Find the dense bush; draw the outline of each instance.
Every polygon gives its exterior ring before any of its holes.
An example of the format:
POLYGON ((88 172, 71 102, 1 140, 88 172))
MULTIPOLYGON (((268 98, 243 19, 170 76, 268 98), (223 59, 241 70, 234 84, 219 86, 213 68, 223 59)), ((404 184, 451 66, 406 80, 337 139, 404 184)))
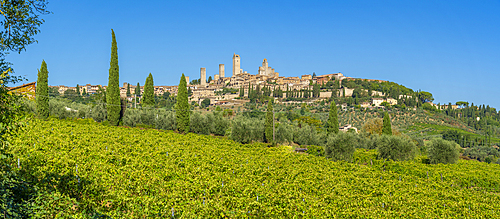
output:
POLYGON ((203 115, 198 112, 196 112, 192 114, 190 118, 190 131, 194 133, 201 134, 209 134, 210 132, 210 128, 211 124, 209 123, 208 122, 204 115, 203 115))
POLYGON ((458 150, 459 145, 452 141, 448 141, 443 139, 433 139, 430 144, 428 150, 428 154, 429 162, 432 164, 443 163, 443 164, 452 163, 456 163, 459 157, 459 148, 458 150))
POLYGON ((210 133, 214 134, 215 135, 223 136, 226 134, 226 130, 228 130, 230 126, 230 121, 222 116, 222 113, 218 112, 214 112, 211 114, 207 114, 207 120, 210 126, 210 133))
POLYGON ((352 161, 352 156, 356 149, 356 145, 358 145, 358 135, 354 133, 348 133, 340 132, 337 134, 332 134, 328 136, 327 142, 325 146, 325 155, 326 157, 335 161, 341 160, 352 161))
POLYGON ((279 144, 282 144, 288 142, 293 142, 293 127, 290 125, 286 123, 276 123, 275 130, 275 142, 279 144))
POLYGON ((414 158, 416 153, 416 146, 411 140, 404 137, 387 135, 383 135, 379 137, 374 143, 377 149, 379 154, 379 158, 393 160, 397 161, 410 160, 414 158))
POLYGON ((249 143, 253 141, 263 142, 264 138, 264 120, 255 118, 249 118, 242 116, 235 118, 232 123, 232 127, 231 134, 230 138, 235 141, 243 143, 249 143))

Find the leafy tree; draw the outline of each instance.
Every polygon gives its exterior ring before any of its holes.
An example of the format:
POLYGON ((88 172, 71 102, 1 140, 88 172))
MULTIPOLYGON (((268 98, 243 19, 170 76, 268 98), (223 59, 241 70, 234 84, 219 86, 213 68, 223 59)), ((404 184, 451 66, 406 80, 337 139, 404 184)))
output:
POLYGON ((210 99, 208 98, 206 98, 201 102, 201 106, 204 108, 209 106, 210 104, 210 99))
POLYGON ((141 91, 139 82, 138 82, 135 89, 135 94, 136 96, 140 96, 141 95, 141 91))
POLYGON ((455 163, 458 161, 459 155, 458 145, 455 142, 442 139, 433 139, 430 144, 428 150, 428 157, 431 164, 444 163, 442 164, 455 163))
POLYGON ((54 87, 48 87, 48 91, 49 97, 56 97, 60 95, 60 92, 59 94, 58 88, 54 87))
POLYGON ((210 75, 207 80, 207 83, 210 83, 212 81, 212 77, 210 75))
POLYGON ((149 73, 149 75, 146 79, 145 85, 144 88, 144 93, 142 101, 143 101, 144 105, 145 106, 149 107, 153 107, 155 105, 154 92, 154 84, 153 77, 151 73, 149 73))
POLYGON ((48 83, 48 74, 47 65, 45 61, 43 60, 41 65, 41 69, 38 72, 38 77, 36 89, 36 107, 38 116, 43 119, 48 118, 49 114, 49 104, 48 83))
POLYGON ((168 98, 172 95, 171 94, 169 91, 165 91, 163 94, 163 99, 170 99, 168 98))
POLYGON ((343 160, 348 161, 352 161, 352 157, 355 151, 355 147, 357 143, 357 138, 358 138, 357 134, 353 133, 347 133, 341 132, 335 135, 329 135, 325 147, 325 156, 335 161, 343 160))
MULTIPOLYGON (((11 162, 12 156, 6 152, 7 146, 5 137, 8 135, 15 135, 17 129, 23 124, 17 119, 22 113, 21 108, 18 103, 20 97, 14 93, 10 93, 6 85, 10 83, 14 83, 22 81, 21 77, 9 75, 13 71, 9 63, 4 60, 5 54, 11 51, 20 53, 29 45, 35 42, 34 35, 40 32, 39 28, 44 21, 38 15, 51 13, 46 10, 46 1, 42 0, 36 1, 32 0, 16 1, 9 0, 0 2, 0 11, 3 18, 0 23, 3 28, 0 32, 0 147, 0 168, 2 177, 0 177, 0 211, 4 218, 29 218, 34 206, 39 211, 51 210, 45 206, 41 205, 35 201, 46 200, 53 197, 47 197, 46 192, 33 185, 35 184, 17 173, 20 171, 14 171, 11 162)), ((38 114, 42 117, 48 116, 48 73, 44 60, 41 67, 45 65, 45 69, 39 69, 38 74, 37 87, 41 84, 40 88, 43 92, 37 89, 36 101, 38 114), (40 84, 40 75, 45 73, 45 77, 40 84)))
POLYGON ((385 135, 392 135, 392 130, 390 117, 387 112, 384 115, 383 121, 382 134, 385 135))
POLYGON ((379 158, 392 160, 397 161, 410 160, 415 157, 416 147, 414 143, 410 139, 398 136, 383 135, 378 138, 374 142, 379 154, 378 153, 379 158))
POLYGON ((422 91, 418 93, 419 99, 420 99, 422 103, 431 102, 434 100, 433 96, 430 92, 422 91))
POLYGON ((187 95, 190 96, 194 95, 193 94, 193 92, 190 86, 187 91, 187 95))
POLYGON ((338 114, 336 104, 334 100, 332 100, 331 103, 330 107, 328 120, 327 125, 327 132, 330 133, 335 133, 335 134, 339 133, 338 114))
POLYGON ((190 108, 188 100, 188 96, 187 85, 186 80, 184 74, 182 74, 178 88, 177 100, 176 109, 176 122, 178 131, 182 133, 186 133, 189 132, 190 120, 190 108))
POLYGON ((127 83, 127 91, 126 96, 129 97, 131 96, 130 85, 131 84, 127 83))
POLYGON ((111 125, 117 126, 119 122, 120 118, 121 104, 120 98, 119 77, 118 55, 117 50, 117 44, 114 32, 112 28, 112 40, 111 57, 109 73, 108 86, 106 90, 107 115, 110 126, 111 125))
POLYGON ((273 143, 273 127, 274 123, 273 116, 274 113, 273 108, 273 104, 271 99, 268 103, 267 111, 266 115, 265 130, 265 138, 268 143, 273 143))

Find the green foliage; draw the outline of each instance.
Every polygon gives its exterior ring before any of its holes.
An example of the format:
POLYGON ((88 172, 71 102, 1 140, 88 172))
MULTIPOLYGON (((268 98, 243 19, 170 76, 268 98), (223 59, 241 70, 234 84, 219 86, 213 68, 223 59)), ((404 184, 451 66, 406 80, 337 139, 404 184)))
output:
POLYGON ((383 159, 398 161, 411 160, 415 157, 416 153, 416 147, 414 143, 409 139, 404 137, 388 135, 382 135, 375 141, 375 145, 379 153, 378 158, 383 159))
POLYGON ((387 112, 384 115, 383 121, 382 134, 385 135, 392 135, 392 132, 391 121, 390 117, 387 112))
POLYGON ((265 130, 265 131, 264 135, 267 143, 273 143, 273 139, 274 117, 273 105, 272 101, 269 101, 266 113, 265 130))
POLYGON ((327 142, 325 146, 325 155, 326 157, 335 161, 343 160, 348 161, 352 161, 352 156, 356 149, 358 135, 354 133, 348 133, 340 132, 337 134, 329 134, 327 142))
POLYGON ((141 94, 140 83, 138 82, 135 88, 135 95, 140 96, 141 94))
POLYGON ((182 133, 186 133, 189 132, 190 128, 190 108, 188 100, 188 96, 186 80, 184 74, 182 74, 178 88, 177 100, 176 107, 176 118, 177 118, 176 122, 178 131, 182 133))
POLYGON ((106 97, 107 119, 111 125, 117 126, 120 120, 121 103, 120 100, 119 75, 118 57, 117 48, 117 44, 115 34, 112 28, 112 39, 111 58, 109 72, 108 85, 106 91, 106 97))
POLYGON ((241 116, 234 118, 232 126, 230 138, 237 142, 244 143, 259 142, 263 142, 264 138, 264 121, 260 119, 254 118, 249 118, 241 116))
POLYGON ((142 100, 145 107, 154 107, 155 103, 154 90, 154 84, 153 77, 151 73, 149 73, 149 75, 146 80, 145 84, 144 89, 143 99, 142 100))
POLYGON ((194 133, 208 135, 210 132, 210 125, 205 117, 198 112, 194 112, 190 117, 190 131, 194 133))
POLYGON ((204 109, 205 108, 209 106, 210 106, 210 99, 209 98, 205 98, 201 103, 201 105, 204 109))
POLYGON ((431 164, 444 163, 442 164, 455 163, 458 161, 459 155, 459 145, 452 141, 448 141, 443 139, 433 139, 430 144, 428 148, 428 157, 431 164))
POLYGON ((49 115, 49 104, 48 83, 48 74, 47 65, 45 61, 43 59, 40 70, 38 72, 38 77, 36 89, 36 105, 37 113, 40 118, 47 118, 49 115))
POLYGON ((293 127, 290 125, 286 123, 277 123, 275 129, 275 142, 279 144, 282 144, 288 142, 290 143, 293 142, 293 127))
POLYGON ((330 106, 329 115, 327 125, 327 132, 330 133, 339 133, 339 129, 338 116, 336 104, 334 100, 332 100, 330 106))
MULTIPOLYGON (((172 216, 172 208, 176 218, 221 218, 291 218, 295 217, 310 218, 420 218, 455 217, 474 218, 480 216, 487 218, 498 218, 500 206, 500 197, 496 196, 500 183, 498 165, 462 160, 452 165, 428 165, 412 161, 398 162, 373 159, 373 151, 357 150, 352 159, 360 163, 332 162, 324 158, 305 154, 290 153, 290 147, 276 147, 268 148, 260 144, 243 145, 229 140, 194 134, 180 135, 175 133, 146 129, 101 126, 93 123, 86 124, 70 121, 52 120, 46 121, 34 120, 19 137, 12 139, 12 153, 21 160, 22 169, 19 173, 24 176, 31 174, 32 183, 52 188, 50 197, 40 199, 47 203, 45 210, 55 216, 49 218, 70 216, 80 218, 90 217, 133 218, 167 218, 172 216)), ((314 152, 314 147, 308 147, 308 151, 314 152)))

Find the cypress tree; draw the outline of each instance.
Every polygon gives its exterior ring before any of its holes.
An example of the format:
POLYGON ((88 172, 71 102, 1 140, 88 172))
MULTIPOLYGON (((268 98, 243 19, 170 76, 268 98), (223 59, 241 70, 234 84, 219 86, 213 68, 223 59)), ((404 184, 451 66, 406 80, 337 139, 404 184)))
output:
POLYGON ((106 90, 107 115, 110 126, 111 125, 118 125, 120 118, 121 103, 120 100, 119 76, 118 56, 117 51, 117 45, 114 31, 112 30, 112 40, 111 57, 109 73, 108 86, 106 90))
POLYGON ((244 97, 244 88, 242 85, 240 89, 239 97, 244 97))
POLYGON ((144 105, 145 106, 149 107, 153 107, 155 103, 154 94, 154 86, 153 77, 151 73, 150 73, 146 80, 144 88, 144 93, 142 101, 143 101, 144 105))
POLYGON ((140 89, 140 85, 138 81, 136 88, 135 89, 135 95, 139 96, 140 94, 141 96, 140 89))
POLYGON ((36 87, 36 107, 37 113, 39 117, 44 119, 48 117, 49 115, 49 105, 48 84, 48 74, 47 65, 45 61, 43 59, 40 70, 38 70, 38 77, 36 87))
POLYGON ((392 135, 391 121, 390 118, 389 114, 386 112, 384 115, 383 121, 382 134, 385 135, 392 135))
POLYGON ((127 83, 127 94, 126 92, 127 97, 131 96, 130 85, 131 84, 127 83))
POLYGON ((80 88, 78 84, 76 86, 76 92, 79 97, 80 95, 80 88))
POLYGON ((190 118, 190 113, 189 111, 190 107, 188 101, 188 94, 186 80, 184 74, 182 74, 178 88, 177 100, 176 107, 176 115, 177 127, 178 131, 182 133, 186 133, 189 132, 190 118))
POLYGON ((329 133, 333 133, 337 134, 339 131, 338 116, 336 104, 334 100, 332 100, 330 107, 328 120, 327 125, 327 132, 329 133))
POLYGON ((271 143, 273 143, 273 108, 272 101, 271 99, 268 103, 267 111, 266 115, 265 126, 265 136, 266 142, 271 143))

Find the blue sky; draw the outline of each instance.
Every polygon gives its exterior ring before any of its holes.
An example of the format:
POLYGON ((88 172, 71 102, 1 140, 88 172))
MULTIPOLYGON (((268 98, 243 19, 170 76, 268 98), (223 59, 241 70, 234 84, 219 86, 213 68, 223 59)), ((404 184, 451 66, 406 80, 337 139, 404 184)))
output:
POLYGON ((233 52, 241 55, 241 68, 255 75, 264 58, 282 76, 299 76, 305 74, 322 74, 340 72, 347 76, 394 81, 416 90, 424 90, 433 93, 436 102, 447 103, 463 100, 480 104, 487 104, 500 109, 500 94, 498 86, 500 75, 500 1, 494 1, 148 1, 87 1, 51 1, 47 8, 54 14, 43 16, 45 22, 36 38, 40 42, 29 46, 24 53, 7 55, 7 60, 13 63, 16 74, 25 76, 31 81, 36 81, 37 70, 44 59, 48 64, 50 85, 107 84, 111 47, 111 28, 117 35, 120 72, 120 83, 126 82, 143 85, 149 73, 153 74, 155 85, 177 85, 183 72, 192 79, 199 78, 199 67, 206 67, 208 75, 218 74, 218 64, 225 64, 226 76, 231 73, 233 52))

